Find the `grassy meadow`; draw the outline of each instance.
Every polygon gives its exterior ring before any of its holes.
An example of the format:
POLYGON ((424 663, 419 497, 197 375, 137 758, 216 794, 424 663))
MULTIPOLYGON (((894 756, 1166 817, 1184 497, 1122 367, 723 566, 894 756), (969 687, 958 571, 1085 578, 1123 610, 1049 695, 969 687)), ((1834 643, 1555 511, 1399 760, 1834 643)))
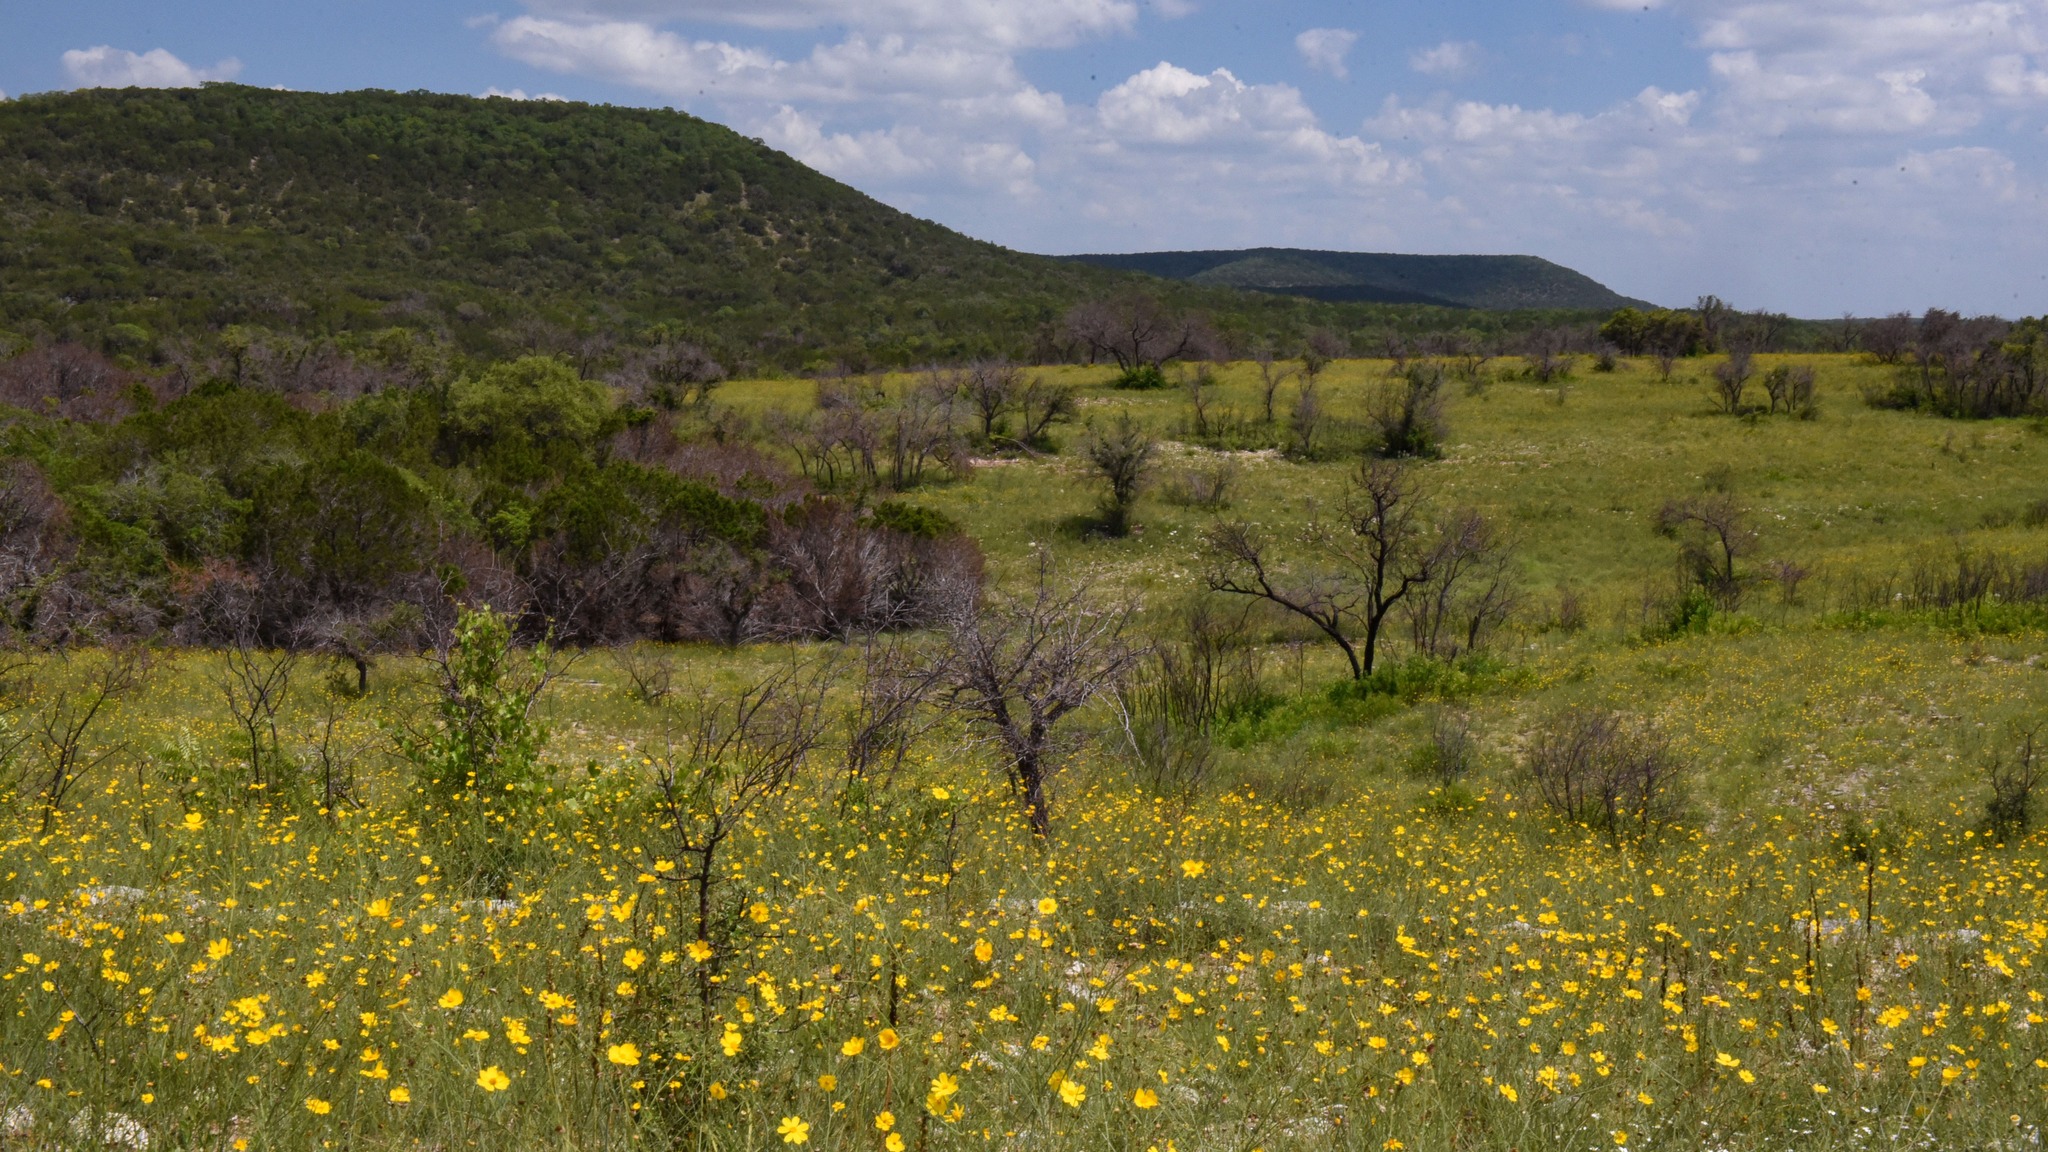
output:
MULTIPOLYGON (((509 886, 473 884, 448 816, 396 750, 433 718, 420 661, 386 657, 355 696, 352 670, 299 663, 278 727, 282 760, 255 785, 247 740, 223 703, 220 654, 169 651, 79 741, 80 782, 51 821, 37 799, 44 743, 18 745, 0 847, 0 1147, 204 1149, 1104 1149, 1157 1152, 1341 1149, 2013 1149, 2038 1147, 2048 1106, 2048 835, 1988 836, 1982 771, 2048 703, 2048 616, 2025 604, 1927 609, 1905 590, 1964 553, 2048 559, 2048 428, 2021 421, 1960 422, 1865 407, 1859 389, 1890 371, 1850 357, 1794 357, 1819 369, 1818 418, 1720 415, 1695 360, 1664 381, 1647 361, 1540 386, 1497 362, 1450 392, 1443 459, 1417 466, 1438 505, 1476 507, 1514 530, 1527 600, 1487 654, 1372 695, 1342 690, 1343 662, 1281 619, 1260 619, 1262 706, 1218 727, 1213 771, 1199 789, 1149 788, 1106 705, 1073 720, 1086 733, 1057 781, 1050 841, 1032 837, 992 750, 952 720, 923 735, 899 772, 849 785, 831 739, 741 821, 715 864, 726 920, 718 951, 706 945, 654 773, 673 750, 674 709, 642 700, 617 653, 581 652, 539 701, 545 782, 491 811, 516 865, 509 886), (1653 835, 1613 838, 1554 817, 1518 766, 1531 726, 1574 703, 1614 707, 1658 726, 1688 769, 1680 819, 1653 835), (1761 534, 1749 567, 1796 562, 1804 582, 1754 583, 1740 608, 1670 628, 1677 546, 1653 527, 1664 502, 1712 490, 1749 507, 1761 534), (1476 766, 1452 787, 1412 767, 1448 708, 1470 717, 1476 766)), ((1128 538, 1089 534, 1100 487, 1073 452, 997 460, 907 498, 956 519, 983 543, 997 587, 1021 588, 1043 546, 1068 574, 1141 599, 1148 629, 1202 589, 1204 529, 1220 514, 1298 533, 1311 505, 1337 502, 1359 458, 1343 439, 1389 365, 1345 360, 1323 374, 1331 448, 1307 463, 1264 449, 1254 366, 1223 368, 1209 418, 1242 441, 1231 508, 1218 514, 1165 500, 1173 472, 1219 461, 1192 440, 1185 393, 1109 391, 1102 370, 1044 370, 1081 387, 1084 422, 1128 410, 1168 444, 1128 538)), ((678 697, 733 692, 780 667, 826 668, 842 710, 854 654, 818 645, 670 649, 678 697)), ((1 749, 92 680, 106 653, 41 656, 13 678, 34 691, 7 719, 1 749)), ((811 403, 808 381, 729 383, 718 399, 752 416, 811 403)))

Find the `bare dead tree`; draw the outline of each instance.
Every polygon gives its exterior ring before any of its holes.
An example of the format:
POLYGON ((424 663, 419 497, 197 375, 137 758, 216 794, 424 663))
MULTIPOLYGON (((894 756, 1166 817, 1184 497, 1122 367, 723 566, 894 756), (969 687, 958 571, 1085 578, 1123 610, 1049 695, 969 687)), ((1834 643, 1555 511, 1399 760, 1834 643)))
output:
POLYGON ((880 778, 885 783, 899 770, 914 743, 934 727, 941 715, 928 707, 952 675, 947 654, 925 651, 916 641, 869 632, 862 640, 858 679, 853 704, 843 712, 841 725, 845 735, 843 771, 849 783, 880 778))
POLYGON ((1527 741, 1523 764, 1548 807, 1567 820, 1596 826, 1616 840, 1628 831, 1646 832, 1676 816, 1684 767, 1668 738, 1650 726, 1605 709, 1570 708, 1539 724, 1527 741))
POLYGON ((319 776, 321 787, 321 808, 331 816, 344 804, 362 807, 356 796, 355 769, 362 750, 360 744, 343 739, 341 725, 346 710, 339 695, 331 692, 325 696, 321 722, 307 743, 305 753, 306 767, 319 776))
POLYGON ((1378 452, 1387 457, 1432 458, 1440 456, 1446 432, 1444 387, 1445 373, 1439 365, 1417 362, 1409 366, 1399 379, 1376 386, 1368 397, 1367 415, 1379 438, 1378 452))
POLYGON ((806 670, 791 666, 726 697, 707 693, 665 708, 662 746, 652 752, 658 791, 657 809, 668 850, 685 861, 685 868, 655 872, 689 893, 691 935, 704 953, 697 967, 698 993, 707 1023, 719 968, 735 955, 734 938, 744 922, 738 902, 723 897, 728 874, 720 855, 755 807, 794 786, 823 737, 827 722, 825 692, 837 670, 829 660, 806 670))
POLYGON ((983 444, 993 443, 1006 415, 1016 404, 1024 385, 1021 371, 1014 365, 1000 361, 981 361, 969 366, 960 378, 960 387, 979 424, 979 439, 983 444))
POLYGON ((1913 347, 1917 337, 1918 323, 1909 313, 1900 312, 1862 325, 1856 339, 1864 351, 1880 364, 1891 365, 1899 363, 1913 347))
POLYGON ((1276 420, 1275 404, 1277 393, 1291 373, 1280 369, 1271 344, 1261 343, 1255 355, 1254 362, 1260 372, 1260 385, 1264 422, 1270 427, 1276 420))
POLYGON ((2034 821, 2035 795, 2046 776, 2039 747, 2042 725, 2018 728, 2014 734, 2015 745, 2010 753, 1996 751, 1985 764, 1984 775, 1992 793, 1985 806, 1987 831, 2000 843, 2027 831, 2034 821))
POLYGON ((1713 369, 1714 390, 1716 398, 1724 412, 1731 415, 1740 415, 1744 410, 1744 398, 1749 381, 1754 377, 1753 360, 1747 349, 1737 349, 1713 369))
POLYGON ((1018 434, 1011 442, 1027 451, 1044 445, 1053 425, 1073 420, 1079 411, 1073 388, 1034 377, 1018 393, 1019 425, 1018 434))
POLYGON ((1806 417, 1813 410, 1815 391, 1815 372, 1807 365, 1792 366, 1780 365, 1763 374, 1763 384, 1767 394, 1770 412, 1806 417))
POLYGON ((1559 386, 1572 378, 1578 360, 1572 353, 1574 334, 1567 328, 1540 329, 1529 334, 1523 342, 1523 354, 1527 375, 1536 382, 1547 386, 1559 386))
POLYGON ((69 558, 73 547, 64 505, 36 465, 26 459, 0 461, 0 642, 35 630, 43 594, 69 558))
POLYGON ((1230 505, 1241 471, 1235 460, 1226 455, 1176 469, 1164 482, 1162 497, 1175 505, 1219 512, 1230 505))
POLYGON ((675 659, 667 649, 650 643, 615 646, 611 651, 612 661, 627 678, 635 698, 642 704, 657 704, 673 692, 675 659))
POLYGON ((32 702, 35 691, 34 663, 26 654, 12 647, 0 646, 0 792, 11 791, 20 783, 14 769, 20 752, 33 737, 33 730, 20 722, 20 714, 32 702))
POLYGON ((1718 492, 1666 503, 1656 516, 1656 526, 1661 533, 1680 540, 1680 565, 1687 578, 1713 596, 1725 607, 1732 608, 1740 602, 1746 580, 1738 564, 1755 550, 1759 535, 1750 520, 1748 511, 1729 493, 1718 492))
POLYGON ((1206 352, 1213 341, 1203 320, 1191 314, 1170 311, 1151 295, 1135 292, 1113 299, 1079 304, 1067 314, 1065 325, 1069 335, 1089 350, 1091 361, 1109 359, 1125 372, 1148 367, 1156 370, 1171 361, 1206 352))
POLYGON ((680 341, 669 341, 656 346, 643 361, 646 380, 651 385, 649 398, 662 407, 675 408, 686 404, 699 409, 706 407, 714 390, 727 379, 727 370, 700 346, 680 341))
POLYGON ((1489 637, 1509 621, 1522 603, 1523 593, 1512 542, 1496 525, 1474 510, 1466 509, 1453 513, 1440 528, 1435 578, 1406 601, 1406 613, 1415 650, 1436 659, 1448 660, 1481 649, 1489 637))
POLYGON ((260 787, 272 782, 268 770, 281 762, 281 751, 277 727, 278 715, 288 700, 292 675, 302 655, 291 648, 267 649, 257 642, 251 630, 236 630, 220 653, 221 664, 214 679, 235 721, 246 739, 252 784, 260 787))
POLYGON ((1304 371, 1300 377, 1296 395, 1290 414, 1291 451, 1298 457, 1309 458, 1315 456, 1327 419, 1327 412, 1318 386, 1312 374, 1304 371))
POLYGON ((965 457, 965 445, 961 442, 956 409, 960 391, 954 379, 942 376, 921 380, 891 399, 879 413, 889 462, 888 479, 891 490, 902 492, 922 485, 933 465, 948 465, 965 457))
POLYGON ((1110 698, 1132 754, 1155 788, 1165 792, 1187 792, 1199 787, 1214 763, 1212 739, 1216 725, 1235 709, 1251 703, 1259 693, 1264 665, 1250 626, 1255 604, 1245 603, 1235 611, 1225 611, 1210 598, 1199 598, 1178 614, 1179 633, 1154 646, 1110 698))
POLYGON ((990 737, 1000 752, 1012 790, 1022 802, 1029 825, 1041 839, 1051 832, 1050 783, 1059 768, 1064 743, 1059 726, 1074 712, 1111 689, 1135 663, 1143 650, 1127 637, 1135 607, 1127 602, 1101 602, 1086 581, 1063 586, 1047 553, 1040 553, 1034 590, 1025 597, 1000 600, 979 611, 961 612, 950 627, 952 662, 947 702, 990 737))
POLYGON ((1202 365, 1195 372, 1187 374, 1181 384, 1187 398, 1193 422, 1193 434, 1197 439, 1206 441, 1211 435, 1210 410, 1215 400, 1215 388, 1216 382, 1213 370, 1207 365, 1202 365))
POLYGON ((756 552, 718 541, 695 555, 684 578, 683 623, 691 632, 733 649, 773 629, 771 622, 765 619, 763 609, 782 583, 782 576, 756 552))
POLYGON ((1157 449, 1157 443, 1125 410, 1107 430, 1091 428, 1085 450, 1086 457, 1108 488, 1101 506, 1103 531, 1112 536, 1128 535, 1131 526, 1130 514, 1147 480, 1157 449))
POLYGON ((1721 350, 1724 346, 1723 342, 1729 323, 1734 315, 1734 309, 1719 297, 1709 294, 1697 298, 1694 311, 1703 329, 1705 349, 1710 352, 1721 350))
POLYGON ((148 652, 138 647, 110 647, 98 652, 84 681, 44 702, 33 723, 33 736, 45 759, 40 790, 42 803, 41 834, 48 835, 76 783, 123 749, 121 744, 101 748, 95 756, 86 748, 89 734, 111 706, 143 687, 149 671, 148 652))
POLYGON ((1219 524, 1206 537, 1212 563, 1206 582, 1212 591, 1261 599, 1309 621, 1344 653, 1355 680, 1373 673, 1381 641, 1394 609, 1437 579, 1451 555, 1457 535, 1430 528, 1421 491, 1408 469, 1398 462, 1375 460, 1361 466, 1336 517, 1314 515, 1305 538, 1321 563, 1299 575, 1287 570, 1262 532, 1242 523, 1219 524))

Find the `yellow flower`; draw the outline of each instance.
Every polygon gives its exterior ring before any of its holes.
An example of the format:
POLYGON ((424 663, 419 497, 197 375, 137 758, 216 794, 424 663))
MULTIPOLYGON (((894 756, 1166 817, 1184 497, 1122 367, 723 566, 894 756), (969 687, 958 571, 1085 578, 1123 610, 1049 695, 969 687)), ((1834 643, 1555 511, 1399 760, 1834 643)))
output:
POLYGON ((930 1082, 930 1095, 943 1099, 949 1099, 959 1091, 959 1083, 955 1077, 946 1073, 942 1073, 930 1082))
POLYGON ((715 1082, 710 1087, 708 1091, 714 1100, 721 1101, 725 1100, 729 1094, 722 1082, 715 1082))
POLYGON ((411 1097, 408 1089, 404 1085, 391 1088, 387 1094, 389 1102, 396 1104, 405 1104, 410 1103, 411 1097))
POLYGON ((199 830, 204 826, 205 820, 204 816, 197 812, 187 812, 183 818, 182 824, 183 830, 195 832, 199 830))
POLYGON ((1747 1069, 1743 1069, 1738 1072, 1739 1078, 1746 1084, 1753 1084, 1756 1080, 1754 1073, 1747 1069))
POLYGON ((522 1019, 503 1018, 506 1039, 516 1046, 523 1046, 530 1045, 532 1041, 522 1019))
POLYGON ((1878 1022, 1888 1029, 1895 1029, 1907 1021, 1911 1015, 1911 1010, 1898 1006, 1889 1007, 1877 1017, 1878 1022))
POLYGON ((947 788, 940 786, 931 788, 931 795, 933 799, 942 802, 947 801, 951 799, 951 793, 947 788))
POLYGON ((1611 1135, 1614 1143, 1618 1146, 1626 1145, 1629 1136, 1625 1130, 1614 1130, 1611 1135))
POLYGON ((233 946, 226 939, 212 941, 208 946, 207 953, 209 959, 216 961, 223 960, 233 952, 233 946))
POLYGON ((370 903, 366 910, 368 915, 373 918, 382 919, 390 916, 392 911, 392 902, 387 898, 378 898, 370 903))
POLYGON ((875 1116, 874 1125, 877 1130, 885 1133, 891 1131, 895 1125, 895 1118, 892 1112, 884 1111, 875 1116))
POLYGON ((641 1054, 636 1045, 628 1042, 611 1046, 607 1049, 607 1059, 611 1064, 627 1067, 634 1067, 639 1065, 641 1058, 641 1054))
POLYGON ((884 1027, 877 1036, 877 1044, 885 1051, 894 1050, 900 1043, 900 1037, 894 1029, 884 1027))
POLYGON ((635 971, 644 964, 647 958, 645 953, 636 948, 629 948, 622 957, 622 962, 630 971, 635 971))
POLYGON ((1050 897, 1044 897, 1039 900, 1036 905, 1038 913, 1043 916, 1050 916, 1057 913, 1059 906, 1057 901, 1050 897))
POLYGON ((785 1144, 802 1145, 808 1141, 810 1129, 809 1124, 798 1116, 787 1116, 782 1119, 777 1131, 785 1144))
POLYGON ((1716 1063, 1721 1066, 1732 1069, 1739 1068, 1741 1064, 1740 1060, 1724 1052, 1719 1052, 1716 1056, 1716 1063))
POLYGON ((1636 1098, 1639 1103, 1645 1106, 1652 1106, 1655 1100, 1646 1092, 1639 1092, 1636 1098))
MULTIPOLYGON (((164 940, 168 943, 174 945, 181 945, 186 942, 186 938, 182 932, 173 931, 165 935, 164 940)), ((35 961, 30 961, 30 963, 35 963, 35 961)))
POLYGON ((720 1044, 725 1056, 730 1058, 738 1055, 743 1043, 743 1037, 740 1031, 735 1027, 728 1024, 726 1030, 720 1039, 720 1044))
POLYGON ((818 1080, 818 1084, 821 1090, 828 1092, 834 1091, 837 1086, 837 1081, 836 1076, 828 1073, 820 1076, 818 1080))
POLYGON ((706 941, 700 939, 692 942, 685 949, 686 954, 693 962, 702 963, 710 960, 715 953, 713 947, 706 941))
POLYGON ((1825 1084, 1815 1083, 1810 1087, 1816 1096, 1828 1094, 1830 1090, 1825 1084))
POLYGON ((1066 1078, 1059 1087, 1059 1098, 1071 1108, 1079 1108, 1086 1099, 1087 1091, 1084 1085, 1078 1081, 1066 1078))
POLYGON ((973 955, 978 962, 985 964, 989 963, 993 956, 993 948, 987 940, 977 940, 973 950, 973 955))
POLYGON ((331 1103, 322 1099, 310 1097, 305 1099, 304 1104, 306 1109, 316 1115, 326 1115, 332 1111, 331 1103))
POLYGON ((848 1039, 840 1046, 842 1055, 848 1057, 855 1057, 860 1055, 864 1052, 866 1045, 865 1038, 856 1036, 848 1039))
POLYGON ((1133 1105, 1139 1109, 1147 1110, 1158 1107, 1159 1099, 1156 1093, 1146 1088, 1138 1088, 1133 1095, 1133 1105))
POLYGON ((1201 877, 1207 870, 1207 864, 1201 861, 1190 859, 1182 862, 1180 866, 1184 876, 1191 879, 1201 877))
POLYGON ((884 1145, 886 1152, 903 1152, 907 1146, 905 1141, 901 1134, 892 1132, 885 1138, 884 1145))
POLYGON ((481 1088, 487 1092, 498 1092, 508 1089, 511 1083, 509 1077, 495 1064, 482 1070, 478 1075, 475 1082, 481 1088))
POLYGON ((464 1003, 465 998, 463 993, 456 989, 451 989, 438 998, 437 1002, 442 1009, 452 1010, 458 1008, 464 1003))
POLYGON ((1518 1091, 1512 1086, 1505 1083, 1498 1085, 1498 1090, 1501 1095, 1510 1102, 1513 1103, 1518 1101, 1518 1091))

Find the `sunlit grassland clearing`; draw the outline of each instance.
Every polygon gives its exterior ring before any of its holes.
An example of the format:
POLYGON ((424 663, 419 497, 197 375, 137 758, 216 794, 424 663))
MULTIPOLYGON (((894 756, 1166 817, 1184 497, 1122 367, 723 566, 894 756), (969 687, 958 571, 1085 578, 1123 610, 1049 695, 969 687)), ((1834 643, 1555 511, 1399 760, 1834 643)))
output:
MULTIPOLYGON (((336 712, 328 753, 360 776, 354 802, 323 808, 303 771, 252 790, 245 737, 221 703, 218 655, 171 652, 90 737, 94 767, 45 835, 27 749, 1 849, 5 1110, 25 1144, 148 1135, 152 1147, 765 1147, 800 1142, 834 1148, 2031 1148, 2048 1083, 2041 1019, 2043 835, 1994 846, 1982 828, 1981 762, 2040 710, 2042 633, 2025 611, 1870 613, 1860 590, 1963 548, 2042 553, 2023 512, 2048 492, 2047 439, 2023 423, 1960 424, 1862 408, 1855 389, 1880 368, 1823 360, 1818 421, 1718 416, 1689 364, 1667 385, 1642 363, 1550 388, 1510 379, 1451 399, 1445 459, 1419 466, 1440 504, 1471 504, 1517 527, 1532 602, 1475 671, 1386 698, 1326 693, 1342 663, 1270 620, 1265 709, 1220 731, 1217 772, 1202 790, 1159 794, 1137 781, 1108 708, 1080 718, 1097 737, 1058 780, 1052 841, 1034 842, 990 752, 949 722, 919 741, 900 775, 848 789, 829 738, 795 783, 757 807, 720 858, 720 952, 707 956, 653 784, 675 724, 667 708, 637 701, 614 654, 586 653, 541 699, 550 781, 512 812, 520 869, 507 892, 470 887, 441 811, 394 750, 397 729, 431 719, 432 695, 409 661, 386 660, 362 700, 333 695, 305 663, 280 723, 283 747, 306 765, 336 712), (1572 702, 1611 706, 1656 723, 1691 770, 1680 822, 1659 834, 1615 840, 1552 817, 1516 765, 1532 724, 1572 702), (1675 545, 1651 529, 1659 505, 1712 483, 1757 510, 1761 558, 1794 559, 1819 573, 1789 605, 1765 587, 1700 628, 1645 639, 1644 595, 1671 586, 1675 545), (1457 796, 1408 769, 1445 703, 1469 710, 1480 750, 1457 796), (1551 627, 1567 583, 1589 606, 1583 630, 1551 627)), ((988 549, 998 585, 1021 586, 1033 544, 1054 547, 1065 571, 1142 594, 1155 627, 1200 586, 1208 514, 1146 498, 1129 539, 1089 536, 1097 484, 1066 455, 1009 462, 911 498, 959 519, 988 549)), ((1308 500, 1335 501, 1356 458, 1303 463, 1246 458, 1232 515, 1296 529, 1308 500)), ((677 652, 678 696, 730 692, 784 665, 838 661, 830 708, 846 707, 852 652, 812 645, 677 652)), ((1129 407, 1164 437, 1188 420, 1180 394, 1089 389, 1083 419, 1129 407)), ((1323 376, 1337 417, 1354 417, 1386 365, 1350 361, 1323 376)), ((76 691, 101 657, 80 652, 37 669, 43 699, 76 691)), ((742 407, 808 404, 809 384, 769 381, 725 390, 742 407)), ((1254 415, 1251 369, 1224 370, 1222 403, 1254 415)))

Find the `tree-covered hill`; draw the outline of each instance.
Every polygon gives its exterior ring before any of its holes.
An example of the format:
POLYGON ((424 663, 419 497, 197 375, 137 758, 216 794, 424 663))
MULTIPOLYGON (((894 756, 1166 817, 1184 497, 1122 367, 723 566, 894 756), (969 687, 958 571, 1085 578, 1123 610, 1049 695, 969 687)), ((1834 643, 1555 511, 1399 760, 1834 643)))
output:
POLYGON ((1222 286, 1164 286, 1128 273, 1011 252, 901 213, 726 128, 671 111, 390 92, 313 94, 216 85, 188 91, 89 91, 0 101, 0 333, 81 341, 141 359, 237 325, 316 337, 400 326, 437 331, 465 352, 495 358, 595 334, 643 339, 651 328, 705 345, 736 369, 848 362, 905 363, 990 354, 1057 356, 1058 318, 1075 303, 1149 282, 1182 306, 1208 310, 1225 332, 1293 337, 1311 330, 1518 328, 1546 319, 1278 298, 1222 286))
POLYGON ((1169 252, 1071 257, 1076 262, 1202 284, 1285 294, 1321 300, 1435 305, 1442 307, 1493 310, 1536 309, 1594 309, 1611 311, 1630 306, 1651 307, 1643 302, 1624 297, 1579 272, 1534 256, 1430 255, 1337 252, 1290 249, 1257 249, 1240 251, 1169 252))

